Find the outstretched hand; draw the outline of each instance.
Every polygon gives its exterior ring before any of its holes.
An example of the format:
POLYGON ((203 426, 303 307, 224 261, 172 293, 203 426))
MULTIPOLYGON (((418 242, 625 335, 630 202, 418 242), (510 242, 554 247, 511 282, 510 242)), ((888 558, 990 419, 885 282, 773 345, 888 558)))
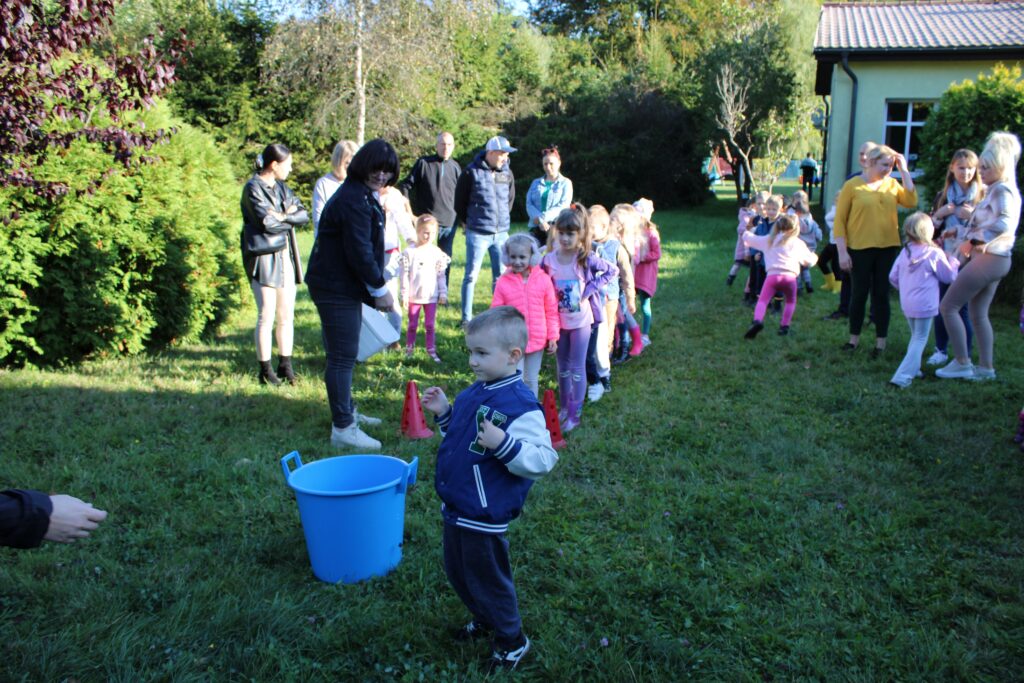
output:
POLYGON ((87 538, 107 516, 107 512, 95 508, 90 504, 72 496, 61 494, 51 496, 52 510, 48 527, 44 539, 56 542, 69 543, 81 538, 87 538))
POLYGON ((421 400, 421 405, 423 409, 437 415, 443 415, 448 409, 450 404, 443 391, 440 387, 433 386, 424 390, 421 400))

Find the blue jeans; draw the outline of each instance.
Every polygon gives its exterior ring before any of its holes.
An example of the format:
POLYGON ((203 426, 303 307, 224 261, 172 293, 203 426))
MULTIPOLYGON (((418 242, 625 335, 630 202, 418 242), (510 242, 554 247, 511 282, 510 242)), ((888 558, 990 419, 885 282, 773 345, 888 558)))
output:
POLYGON ((490 234, 479 233, 466 228, 466 268, 461 290, 462 304, 462 322, 472 320, 472 310, 474 291, 477 278, 482 265, 485 251, 490 254, 492 276, 492 291, 497 280, 501 274, 501 249, 508 237, 507 231, 490 234))
POLYGON ((354 403, 352 399, 351 387, 358 350, 362 316, 362 302, 355 299, 321 292, 310 287, 310 293, 319 313, 322 327, 322 336, 326 358, 326 365, 324 378, 331 412, 333 426, 343 430, 354 422, 354 403))
MULTIPOLYGON (((437 244, 448 257, 452 258, 454 240, 456 232, 455 226, 443 226, 439 225, 438 229, 437 244)), ((446 288, 449 282, 450 268, 450 262, 445 271, 446 288)))

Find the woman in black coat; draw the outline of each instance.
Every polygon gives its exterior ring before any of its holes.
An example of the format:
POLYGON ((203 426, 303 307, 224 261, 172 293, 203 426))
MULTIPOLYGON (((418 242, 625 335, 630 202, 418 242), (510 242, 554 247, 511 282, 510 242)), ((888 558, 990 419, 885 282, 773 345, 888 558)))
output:
POLYGON ((309 222, 307 211, 285 182, 292 169, 292 157, 288 148, 280 144, 270 144, 257 159, 255 175, 245 184, 241 199, 243 226, 241 241, 243 264, 256 300, 258 312, 255 336, 260 383, 276 385, 281 383, 280 374, 290 383, 294 383, 295 377, 291 362, 293 350, 293 327, 296 286, 302 282, 302 266, 298 254, 294 227, 309 222), (279 362, 276 374, 271 365, 271 334, 276 313, 279 362))
POLYGON ((306 282, 321 319, 326 358, 325 380, 332 417, 331 445, 341 448, 349 447, 365 450, 378 450, 382 444, 360 430, 359 424, 379 424, 381 420, 357 414, 352 398, 351 386, 358 350, 363 304, 370 304, 381 310, 391 310, 394 301, 384 282, 384 237, 385 215, 379 200, 379 190, 396 182, 399 170, 398 156, 392 146, 382 139, 367 142, 352 158, 345 181, 328 201, 320 217, 317 236, 310 256, 306 282))

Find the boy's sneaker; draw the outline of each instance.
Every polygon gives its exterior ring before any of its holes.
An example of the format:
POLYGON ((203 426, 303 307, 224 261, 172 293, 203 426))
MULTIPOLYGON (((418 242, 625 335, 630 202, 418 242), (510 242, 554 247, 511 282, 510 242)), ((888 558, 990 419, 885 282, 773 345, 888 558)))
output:
POLYGON ((936 349, 934 353, 927 359, 926 364, 932 366, 945 364, 948 360, 948 354, 938 349, 936 349))
POLYGON ((381 446, 381 442, 374 439, 365 433, 358 427, 356 422, 343 429, 340 429, 332 425, 332 430, 330 440, 332 446, 338 448, 354 448, 362 450, 380 450, 381 446))
POLYGON ((508 650, 495 648, 492 652, 488 674, 492 674, 500 670, 506 670, 510 671, 516 668, 530 650, 531 642, 524 634, 524 644, 514 649, 508 650))
POLYGON ((806 283, 805 288, 807 294, 812 294, 814 291, 813 287, 811 283, 806 283))
POLYGON ((473 620, 456 631, 453 636, 457 642, 469 642, 486 638, 490 638, 493 634, 493 629, 475 620, 473 620))
POLYGON ((590 402, 596 402, 600 400, 604 393, 604 387, 602 383, 598 382, 588 385, 587 397, 590 402))

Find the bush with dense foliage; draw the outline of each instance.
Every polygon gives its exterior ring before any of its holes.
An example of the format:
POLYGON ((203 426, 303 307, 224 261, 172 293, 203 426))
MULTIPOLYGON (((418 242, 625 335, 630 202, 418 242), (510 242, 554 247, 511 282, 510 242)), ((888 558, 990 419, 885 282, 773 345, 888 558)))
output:
MULTIPOLYGON (((968 80, 951 86, 943 95, 921 132, 921 150, 918 163, 925 171, 924 179, 925 191, 923 198, 929 204, 944 184, 950 158, 957 149, 966 147, 980 153, 989 134, 995 131, 1009 131, 1021 135, 1024 130, 1024 84, 1021 66, 996 65, 989 74, 980 74, 977 81, 968 80)), ((1011 272, 999 289, 999 296, 1006 300, 1018 298, 1024 286, 1024 240, 1017 239, 1011 272)), ((1024 169, 1018 164, 1017 173, 1019 186, 1024 169)))
MULTIPOLYGON (((698 116, 672 98, 656 91, 642 91, 623 79, 607 76, 600 76, 550 105, 542 116, 519 120, 505 127, 518 152, 513 158, 517 196, 524 197, 531 181, 542 174, 540 151, 553 144, 558 146, 563 160, 563 173, 573 181, 575 198, 586 204, 599 203, 609 205, 646 196, 662 207, 697 204, 707 196, 707 180, 700 172, 702 156, 706 149, 698 116)), ((517 202, 518 219, 525 219, 524 203, 517 202)))
MULTIPOLYGON (((109 157, 98 145, 79 139, 67 149, 52 153, 35 172, 40 179, 60 179, 71 187, 67 195, 55 200, 42 199, 23 188, 0 189, 0 202, 7 210, 7 219, 0 229, 0 260, 5 264, 0 281, 0 363, 7 365, 63 363, 96 354, 137 352, 213 331, 239 299, 237 186, 226 160, 206 134, 180 123, 171 141, 152 150, 162 160, 130 169, 109 170, 109 157), (92 191, 93 180, 102 177, 102 182, 92 191)), ((139 117, 148 129, 175 125, 163 104, 139 117)))

